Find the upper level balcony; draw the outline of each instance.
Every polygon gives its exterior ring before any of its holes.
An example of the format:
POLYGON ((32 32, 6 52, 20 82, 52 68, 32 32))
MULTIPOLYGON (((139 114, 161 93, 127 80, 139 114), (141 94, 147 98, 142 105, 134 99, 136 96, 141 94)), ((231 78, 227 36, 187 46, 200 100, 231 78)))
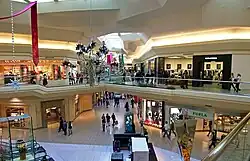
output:
POLYGON ((244 89, 237 90, 238 85, 237 82, 223 81, 196 80, 194 79, 179 79, 175 78, 167 79, 152 77, 129 77, 115 76, 104 78, 98 82, 93 86, 89 86, 87 78, 78 78, 55 80, 48 80, 48 84, 45 86, 42 85, 43 81, 35 78, 32 85, 30 81, 32 76, 24 78, 13 76, 5 76, 2 80, 2 85, 0 89, 0 98, 25 97, 49 98, 56 97, 63 97, 78 94, 93 93, 103 91, 107 91, 121 93, 126 93, 138 96, 144 98, 167 101, 168 104, 177 105, 185 105, 188 107, 195 107, 204 108, 208 110, 226 112, 230 112, 245 113, 250 111, 250 97, 249 82, 239 82, 239 88, 244 85, 244 89), (222 87, 228 87, 228 89, 222 89, 222 87))

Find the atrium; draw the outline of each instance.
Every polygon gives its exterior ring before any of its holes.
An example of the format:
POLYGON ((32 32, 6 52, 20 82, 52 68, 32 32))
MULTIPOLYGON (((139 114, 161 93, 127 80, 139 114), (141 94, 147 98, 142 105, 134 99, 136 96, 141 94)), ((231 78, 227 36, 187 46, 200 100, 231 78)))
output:
POLYGON ((248 70, 250 66, 250 0, 122 0, 0 0, 0 132, 1 136, 0 151, 0 160, 9 161, 151 161, 250 161, 250 74, 248 70))

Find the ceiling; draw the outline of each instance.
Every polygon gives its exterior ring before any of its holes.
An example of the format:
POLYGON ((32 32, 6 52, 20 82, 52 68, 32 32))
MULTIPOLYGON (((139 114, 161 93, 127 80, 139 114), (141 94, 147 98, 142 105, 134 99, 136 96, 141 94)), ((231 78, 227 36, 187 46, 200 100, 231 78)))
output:
MULTIPOLYGON (((79 40, 88 42, 92 38, 112 33, 141 33, 145 37, 134 39, 123 39, 124 48, 131 54, 140 46, 145 44, 149 37, 184 32, 214 28, 237 26, 250 26, 250 10, 248 6, 250 5, 248 0, 190 0, 186 1, 180 0, 66 0, 57 2, 52 1, 38 4, 39 18, 39 39, 68 41, 75 42, 79 40)), ((30 34, 30 13, 28 12, 14 19, 14 29, 16 33, 30 34)), ((10 0, 0 0, 0 17, 10 14, 10 0)), ((11 32, 10 20, 5 21, 0 21, 0 32, 11 32)), ((27 4, 20 2, 13 2, 14 11, 19 11, 27 4)))

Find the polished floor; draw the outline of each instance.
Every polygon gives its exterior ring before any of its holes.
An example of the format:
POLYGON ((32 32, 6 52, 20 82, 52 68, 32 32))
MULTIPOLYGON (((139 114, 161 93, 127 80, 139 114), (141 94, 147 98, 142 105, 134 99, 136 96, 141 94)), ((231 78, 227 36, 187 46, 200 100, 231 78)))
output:
MULTIPOLYGON (((83 150, 81 154, 79 147, 90 146, 86 149, 101 149, 100 151, 94 150, 93 154, 97 152, 105 158, 102 147, 105 146, 109 152, 111 147, 113 138, 112 133, 124 133, 124 128, 123 123, 125 110, 123 105, 119 108, 112 107, 113 103, 111 101, 111 107, 107 108, 103 107, 95 107, 94 110, 82 113, 74 122, 73 127, 73 136, 64 136, 63 133, 57 133, 58 124, 52 124, 49 128, 36 130, 35 133, 36 140, 44 145, 48 151, 50 155, 60 155, 57 157, 62 157, 67 156, 65 150, 66 152, 69 147, 73 152, 75 148, 76 154, 76 158, 83 155, 83 150), (102 132, 101 127, 101 115, 104 113, 115 114, 119 122, 118 126, 116 128, 108 127, 106 132, 102 132), (52 144, 56 146, 49 146, 47 146, 52 144), (61 147, 59 148, 56 147, 61 145, 61 147)), ((177 148, 175 137, 171 141, 166 138, 162 138, 160 129, 155 128, 147 127, 149 134, 149 139, 153 144, 156 148, 157 153, 159 161, 169 161, 170 156, 179 160, 180 158, 177 148)), ((195 136, 193 149, 192 152, 192 158, 200 160, 209 153, 208 146, 209 138, 205 135, 207 133, 197 132, 195 136)), ((140 129, 138 123, 136 125, 136 129, 139 133, 140 129)), ((93 158, 87 161, 100 161, 93 158)), ((109 154, 107 157, 111 156, 109 154)))

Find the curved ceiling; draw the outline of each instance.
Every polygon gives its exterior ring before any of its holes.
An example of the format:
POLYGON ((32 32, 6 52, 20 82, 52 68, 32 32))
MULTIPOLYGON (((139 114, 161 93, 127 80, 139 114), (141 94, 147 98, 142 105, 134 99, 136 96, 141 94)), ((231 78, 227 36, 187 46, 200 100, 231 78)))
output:
MULTIPOLYGON (((144 37, 134 40, 124 38, 123 43, 125 49, 132 54, 140 46, 144 44, 150 37, 154 37, 169 34, 214 28, 241 26, 250 26, 250 17, 249 0, 191 0, 187 1, 179 0, 61 0, 63 1, 37 0, 44 3, 38 3, 39 17, 39 39, 68 41, 75 42, 79 40, 88 42, 92 38, 112 33, 124 33, 128 32, 137 33, 143 33, 144 37)), ((30 16, 28 12, 14 19, 14 26, 15 32, 25 34, 30 34, 30 16)), ((10 0, 0 0, 0 16, 10 15, 10 0)), ((5 21, 0 21, 0 32, 11 32, 10 20, 5 21)), ((27 4, 19 2, 13 2, 15 11, 22 9, 27 4)))

